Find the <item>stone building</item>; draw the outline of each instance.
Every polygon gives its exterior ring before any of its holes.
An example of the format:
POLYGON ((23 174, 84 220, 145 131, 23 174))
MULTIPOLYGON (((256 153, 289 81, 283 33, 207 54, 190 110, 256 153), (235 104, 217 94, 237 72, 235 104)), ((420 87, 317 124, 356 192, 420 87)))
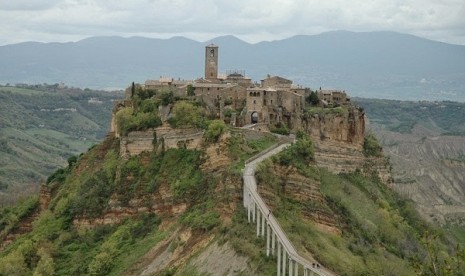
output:
POLYGON ((346 95, 345 91, 337 90, 323 90, 320 88, 317 92, 318 97, 320 101, 322 101, 323 105, 349 105, 350 103, 350 98, 346 95))
MULTIPOLYGON (((158 80, 146 80, 144 89, 167 90, 172 91, 177 96, 188 97, 188 90, 194 93, 189 95, 192 99, 205 103, 211 112, 223 120, 225 113, 234 113, 239 119, 239 125, 260 123, 271 124, 285 123, 289 128, 296 128, 299 124, 301 115, 305 106, 305 98, 309 96, 311 92, 310 88, 294 85, 291 80, 278 76, 272 76, 268 75, 258 83, 254 83, 250 78, 246 77, 245 72, 240 70, 231 70, 222 75, 218 73, 219 63, 219 46, 212 44, 205 46, 205 72, 204 77, 193 81, 177 80, 170 77, 162 77, 158 80)), ((342 105, 349 104, 350 100, 344 91, 334 90, 324 90, 320 89, 317 94, 322 103, 326 106, 342 105)))

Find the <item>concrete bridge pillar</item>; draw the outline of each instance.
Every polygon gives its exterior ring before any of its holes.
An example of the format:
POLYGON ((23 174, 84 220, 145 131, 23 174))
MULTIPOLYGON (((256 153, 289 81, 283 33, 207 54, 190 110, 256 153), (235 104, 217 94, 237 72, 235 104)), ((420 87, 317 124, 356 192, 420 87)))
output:
POLYGON ((258 211, 256 207, 256 224, 257 230, 256 228, 257 233, 257 237, 261 236, 260 235, 260 223, 261 225, 260 216, 261 214, 259 210, 258 211))
POLYGON ((283 248, 282 265, 283 275, 286 275, 286 266, 287 260, 286 256, 287 258, 286 250, 283 248))
POLYGON ((267 227, 266 240, 266 255, 269 256, 270 254, 270 246, 271 248, 270 244, 271 240, 270 237, 270 226, 268 223, 266 229, 267 227))
POLYGON ((262 213, 261 215, 262 219, 261 231, 261 235, 264 236, 265 234, 265 227, 266 219, 265 214, 262 213))
POLYGON ((256 206, 255 202, 251 201, 251 203, 253 207, 252 209, 253 221, 254 223, 256 220, 256 206))
POLYGON ((248 223, 250 223, 251 219, 251 212, 250 203, 247 207, 247 211, 248 223))
POLYGON ((276 237, 276 233, 274 233, 271 229, 272 234, 271 232, 272 236, 271 247, 271 254, 274 255, 275 253, 275 249, 276 237))
POLYGON ((298 269, 299 271, 299 263, 295 261, 294 264, 294 276, 298 276, 299 274, 298 269))
POLYGON ((289 259, 289 276, 293 276, 293 260, 291 258, 287 258, 289 259))
POLYGON ((277 249, 277 275, 280 276, 281 274, 281 244, 278 240, 277 246, 278 244, 277 249))

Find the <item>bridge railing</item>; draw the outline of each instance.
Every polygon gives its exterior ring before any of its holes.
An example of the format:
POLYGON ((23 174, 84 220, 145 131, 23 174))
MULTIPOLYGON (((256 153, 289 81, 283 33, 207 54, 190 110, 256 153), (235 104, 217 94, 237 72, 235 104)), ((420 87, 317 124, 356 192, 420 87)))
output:
POLYGON ((256 188, 255 169, 255 164, 250 164, 254 161, 268 154, 281 146, 283 146, 281 150, 285 148, 283 145, 290 143, 282 140, 282 141, 250 158, 245 162, 244 175, 244 206, 251 204, 248 194, 249 192, 253 203, 258 207, 258 211, 264 216, 265 220, 275 234, 277 239, 281 244, 286 252, 288 257, 306 269, 309 270, 318 275, 329 275, 314 267, 315 264, 298 254, 296 250, 275 218, 271 213, 269 208, 259 194, 256 188))

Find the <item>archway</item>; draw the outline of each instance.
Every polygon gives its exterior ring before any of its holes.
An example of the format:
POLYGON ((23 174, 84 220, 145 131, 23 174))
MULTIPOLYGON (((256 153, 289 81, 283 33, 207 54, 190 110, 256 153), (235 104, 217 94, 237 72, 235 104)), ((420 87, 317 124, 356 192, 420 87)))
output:
POLYGON ((254 124, 258 123, 258 114, 255 110, 253 113, 252 111, 251 118, 251 123, 254 124))

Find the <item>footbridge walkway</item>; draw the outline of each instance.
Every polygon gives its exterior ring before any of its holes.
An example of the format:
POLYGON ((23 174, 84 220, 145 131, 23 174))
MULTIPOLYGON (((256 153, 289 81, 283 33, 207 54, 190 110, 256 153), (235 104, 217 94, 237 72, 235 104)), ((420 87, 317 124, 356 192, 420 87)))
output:
POLYGON ((247 211, 248 222, 256 223, 256 228, 257 236, 266 239, 266 256, 276 255, 277 259, 277 275, 302 275, 301 271, 304 276, 313 275, 333 275, 332 273, 299 255, 281 227, 278 222, 274 217, 269 208, 259 194, 257 190, 257 183, 254 175, 257 164, 269 157, 280 152, 291 144, 288 142, 281 142, 251 158, 245 162, 245 167, 243 173, 243 179, 244 183, 243 192, 243 204, 247 211))

